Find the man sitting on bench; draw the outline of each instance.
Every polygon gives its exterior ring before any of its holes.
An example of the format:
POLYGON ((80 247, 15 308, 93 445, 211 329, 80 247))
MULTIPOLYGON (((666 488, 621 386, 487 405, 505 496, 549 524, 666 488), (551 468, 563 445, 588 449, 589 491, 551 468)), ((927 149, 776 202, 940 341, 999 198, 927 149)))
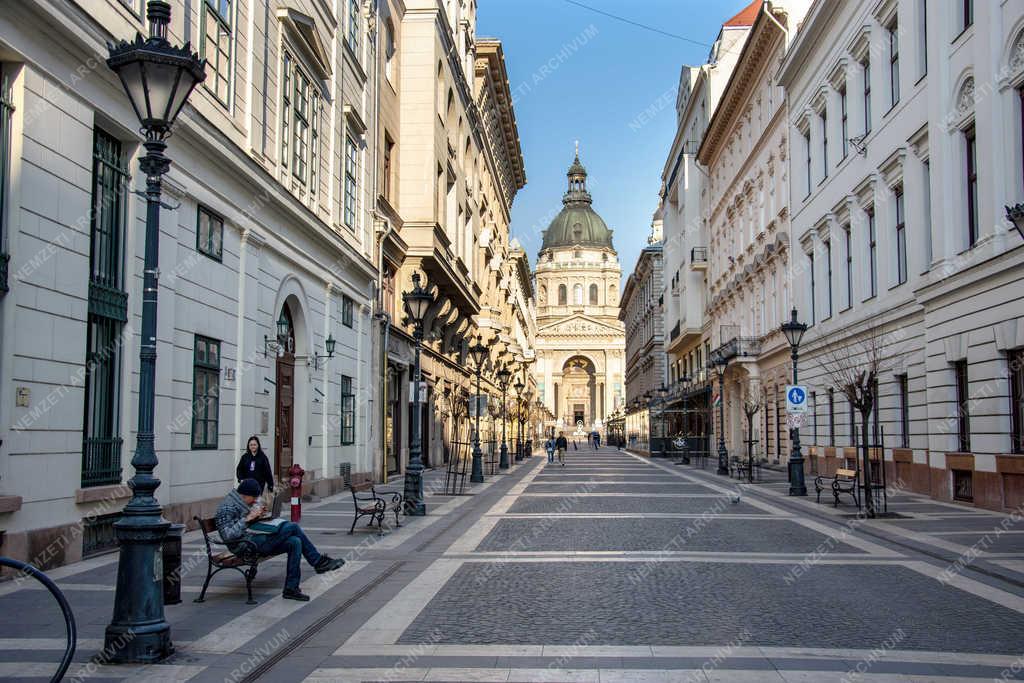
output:
POLYGON ((334 571, 344 565, 344 560, 332 558, 319 552, 306 536, 300 526, 292 522, 268 523, 259 521, 264 514, 264 507, 254 504, 261 491, 261 485, 255 479, 243 479, 235 490, 230 491, 218 507, 215 516, 217 529, 224 542, 233 553, 242 540, 253 543, 259 555, 267 557, 284 553, 288 555, 286 580, 282 595, 286 600, 309 601, 309 596, 301 592, 299 585, 301 576, 300 557, 304 557, 318 574, 334 571))

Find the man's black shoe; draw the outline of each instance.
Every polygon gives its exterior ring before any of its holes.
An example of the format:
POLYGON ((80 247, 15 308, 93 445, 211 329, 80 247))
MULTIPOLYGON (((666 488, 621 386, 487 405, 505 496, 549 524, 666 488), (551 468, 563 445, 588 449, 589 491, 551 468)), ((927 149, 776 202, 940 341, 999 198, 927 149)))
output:
POLYGON ((310 600, 310 596, 301 592, 299 588, 293 589, 285 588, 281 596, 285 599, 300 601, 304 602, 310 600))
POLYGON ((321 558, 314 567, 316 573, 321 574, 339 569, 346 563, 343 559, 335 559, 323 554, 321 558))

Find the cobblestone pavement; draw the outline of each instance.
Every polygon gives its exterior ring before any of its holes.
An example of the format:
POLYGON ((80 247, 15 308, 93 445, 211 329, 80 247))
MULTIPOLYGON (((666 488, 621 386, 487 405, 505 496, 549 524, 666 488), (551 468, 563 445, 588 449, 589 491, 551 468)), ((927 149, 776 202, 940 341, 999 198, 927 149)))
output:
MULTIPOLYGON (((282 601, 283 560, 269 560, 256 578, 257 606, 245 605, 243 581, 234 572, 218 575, 204 604, 192 603, 205 574, 198 535, 186 534, 183 603, 165 608, 177 652, 163 663, 142 668, 102 664, 102 632, 110 617, 117 555, 101 556, 51 572, 73 603, 79 625, 79 645, 67 680, 282 681, 507 681, 653 682, 658 681, 996 681, 1024 679, 1024 531, 1020 518, 937 502, 893 489, 888 508, 899 515, 881 520, 858 519, 855 508, 787 497, 784 475, 766 470, 757 484, 740 484, 706 470, 605 448, 570 452, 565 468, 534 456, 458 496, 429 495, 426 518, 402 518, 402 527, 347 535, 353 509, 347 493, 304 507, 302 523, 320 549, 349 560, 343 571, 319 577, 304 566, 304 587, 315 599, 305 604, 282 601)), ((47 680, 60 653, 61 626, 46 594, 26 582, 0 584, 0 680, 47 680)), ((443 472, 430 472, 426 489, 436 490, 443 472)))

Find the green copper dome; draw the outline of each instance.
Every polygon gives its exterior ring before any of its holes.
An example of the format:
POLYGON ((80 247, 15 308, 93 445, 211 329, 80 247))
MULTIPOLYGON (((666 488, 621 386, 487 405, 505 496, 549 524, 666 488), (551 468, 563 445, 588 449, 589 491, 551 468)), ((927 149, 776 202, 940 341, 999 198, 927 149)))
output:
POLYGON ((612 243, 612 232, 601 217, 592 209, 592 198, 586 187, 587 172, 581 163, 577 154, 567 173, 568 181, 568 189, 563 198, 563 208, 544 232, 541 251, 578 246, 615 250, 612 243))

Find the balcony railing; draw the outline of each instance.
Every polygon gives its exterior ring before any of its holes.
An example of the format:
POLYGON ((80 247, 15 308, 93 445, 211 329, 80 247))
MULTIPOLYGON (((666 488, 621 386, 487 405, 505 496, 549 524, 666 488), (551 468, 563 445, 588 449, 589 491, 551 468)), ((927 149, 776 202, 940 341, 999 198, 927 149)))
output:
POLYGON ((728 361, 736 357, 755 358, 760 355, 762 347, 762 340, 758 337, 753 337, 735 336, 725 342, 711 353, 714 357, 716 355, 728 361))
POLYGON ((680 322, 677 321, 671 330, 670 341, 675 339, 679 336, 680 330, 680 322))
POLYGON ((121 460, 122 438, 88 438, 83 441, 82 488, 96 486, 120 483, 122 471, 121 460))

